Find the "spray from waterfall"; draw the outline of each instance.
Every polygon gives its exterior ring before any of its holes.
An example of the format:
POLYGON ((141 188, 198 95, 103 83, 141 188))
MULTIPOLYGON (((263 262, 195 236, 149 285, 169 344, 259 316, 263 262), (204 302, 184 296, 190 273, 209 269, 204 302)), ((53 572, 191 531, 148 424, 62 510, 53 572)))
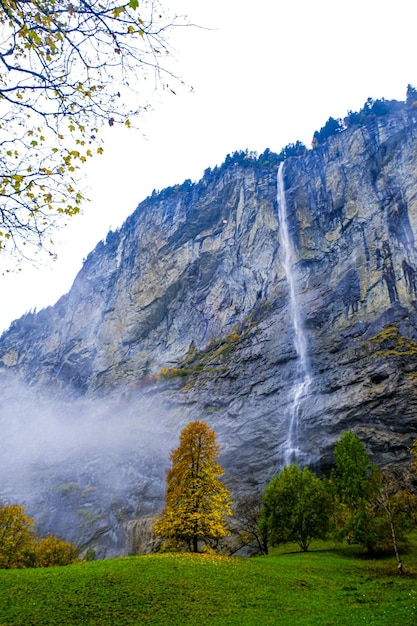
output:
POLYGON ((310 368, 308 357, 306 336, 302 324, 299 301, 296 289, 295 255, 289 232, 283 170, 285 162, 281 162, 278 170, 277 183, 277 196, 279 223, 279 233, 282 255, 282 262, 289 290, 289 308, 293 331, 293 340, 297 358, 295 377, 291 393, 291 400, 287 428, 287 436, 283 445, 283 459, 285 465, 299 461, 302 453, 300 445, 300 435, 299 430, 302 404, 308 393, 311 382, 310 368))

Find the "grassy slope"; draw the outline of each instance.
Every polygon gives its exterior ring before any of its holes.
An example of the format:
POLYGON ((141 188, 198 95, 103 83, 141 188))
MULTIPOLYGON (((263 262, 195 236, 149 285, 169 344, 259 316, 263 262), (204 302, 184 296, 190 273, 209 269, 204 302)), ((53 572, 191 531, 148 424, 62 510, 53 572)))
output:
POLYGON ((313 625, 374 624, 378 626, 400 624, 405 626, 417 624, 417 558, 409 555, 405 560, 406 575, 401 577, 396 574, 396 564, 392 558, 378 561, 352 558, 352 552, 318 549, 308 553, 277 553, 273 556, 245 559, 198 555, 154 555, 115 559, 59 568, 0 571, 0 625, 90 625, 123 626, 149 624, 186 626, 223 625, 255 626, 272 624, 297 625, 313 625))

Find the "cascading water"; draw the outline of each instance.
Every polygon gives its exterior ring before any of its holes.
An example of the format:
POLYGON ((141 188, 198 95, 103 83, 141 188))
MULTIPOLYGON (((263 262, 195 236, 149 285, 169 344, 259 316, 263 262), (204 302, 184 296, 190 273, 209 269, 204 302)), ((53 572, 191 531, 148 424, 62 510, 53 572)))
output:
POLYGON ((301 405, 307 395, 311 383, 311 379, 307 348, 307 343, 301 319, 299 303, 296 288, 296 276, 294 268, 294 250, 289 233, 286 201, 283 170, 285 162, 281 162, 278 170, 277 183, 277 196, 279 223, 279 234, 282 253, 282 262, 289 289, 289 307, 293 330, 294 347, 297 355, 297 364, 295 378, 291 392, 292 396, 289 410, 287 436, 283 446, 283 456, 284 464, 288 465, 293 462, 299 462, 302 454, 299 439, 299 426, 301 414, 301 405))

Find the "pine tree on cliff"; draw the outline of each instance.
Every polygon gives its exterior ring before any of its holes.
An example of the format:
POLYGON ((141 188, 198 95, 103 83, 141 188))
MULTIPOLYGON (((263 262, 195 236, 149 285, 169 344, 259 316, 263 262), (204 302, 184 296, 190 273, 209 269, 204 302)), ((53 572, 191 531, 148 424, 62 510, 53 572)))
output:
POLYGON ((191 552, 198 552, 199 542, 224 537, 227 533, 225 516, 231 513, 231 497, 228 489, 218 478, 225 472, 218 463, 220 451, 215 431, 202 421, 195 421, 190 423, 181 431, 179 447, 171 452, 170 459, 173 465, 167 472, 167 485, 164 510, 154 526, 154 532, 167 540, 167 546, 177 548, 186 545, 191 552))
POLYGON ((410 84, 407 85, 406 100, 406 105, 410 108, 416 108, 417 106, 417 89, 413 86, 410 84))

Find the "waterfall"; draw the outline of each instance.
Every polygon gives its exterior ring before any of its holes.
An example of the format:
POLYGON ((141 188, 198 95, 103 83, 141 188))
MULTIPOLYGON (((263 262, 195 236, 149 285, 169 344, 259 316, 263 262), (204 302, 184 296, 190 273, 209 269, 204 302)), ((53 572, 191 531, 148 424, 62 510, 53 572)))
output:
POLYGON ((279 234, 282 253, 282 262, 289 290, 289 307, 293 331, 293 340, 297 358, 296 372, 291 394, 291 400, 287 426, 287 436, 283 445, 283 459, 285 465, 299 461, 302 453, 299 440, 299 424, 301 416, 301 405, 308 393, 311 381, 310 369, 308 357, 306 336, 303 327, 300 313, 300 309, 296 287, 296 275, 294 267, 295 259, 294 250, 289 233, 287 212, 283 171, 285 162, 280 162, 277 179, 277 196, 279 223, 279 234))

